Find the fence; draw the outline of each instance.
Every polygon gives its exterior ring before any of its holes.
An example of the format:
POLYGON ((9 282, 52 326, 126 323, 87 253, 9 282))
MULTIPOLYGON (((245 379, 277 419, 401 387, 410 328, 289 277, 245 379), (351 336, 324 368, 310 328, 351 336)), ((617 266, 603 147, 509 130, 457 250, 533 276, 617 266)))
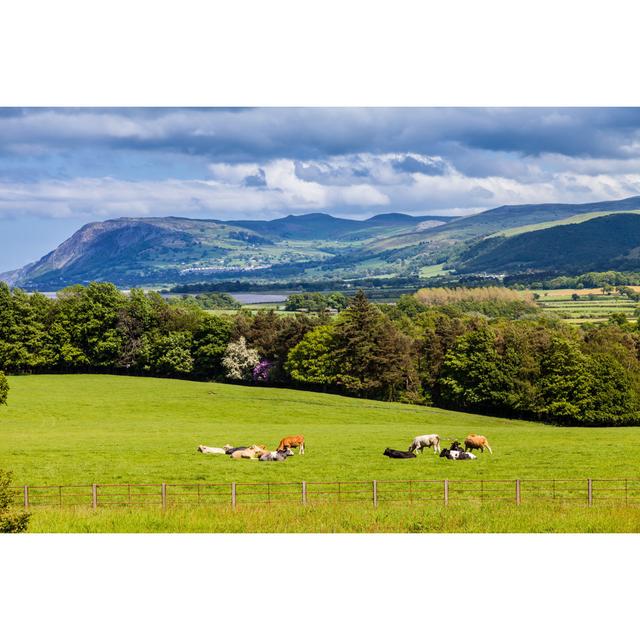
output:
POLYGON ((599 503, 640 504, 640 479, 538 479, 494 480, 479 479, 475 480, 384 480, 340 482, 211 483, 109 484, 38 486, 25 486, 14 489, 26 508, 45 506, 121 507, 212 505, 225 505, 235 507, 239 505, 355 503, 378 505, 394 503, 437 503, 448 505, 467 503, 513 503, 518 505, 545 501, 591 505, 599 503))

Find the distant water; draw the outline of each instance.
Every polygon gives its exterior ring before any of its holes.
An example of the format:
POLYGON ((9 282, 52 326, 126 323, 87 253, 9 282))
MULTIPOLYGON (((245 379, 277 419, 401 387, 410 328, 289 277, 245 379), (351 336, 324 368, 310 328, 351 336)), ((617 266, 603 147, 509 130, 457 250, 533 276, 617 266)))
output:
POLYGON ((277 303, 285 302, 287 299, 287 295, 277 294, 265 294, 243 293, 230 293, 230 295, 243 304, 277 303))
MULTIPOLYGON (((287 295, 279 294, 265 294, 243 293, 229 293, 242 304, 280 303, 287 301, 287 295)), ((57 298, 56 292, 40 292, 45 296, 53 299, 57 298)), ((122 293, 127 293, 130 291, 126 290, 122 293)))

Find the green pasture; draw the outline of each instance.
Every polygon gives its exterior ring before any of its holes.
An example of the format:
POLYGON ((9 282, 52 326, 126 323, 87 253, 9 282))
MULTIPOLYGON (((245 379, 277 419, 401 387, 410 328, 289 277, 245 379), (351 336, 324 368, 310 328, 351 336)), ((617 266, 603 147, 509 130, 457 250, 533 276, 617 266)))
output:
POLYGON ((639 477, 639 463, 634 453, 640 444, 640 428, 561 428, 545 424, 472 415, 432 408, 347 398, 333 395, 290 390, 148 378, 99 375, 10 376, 9 405, 0 408, 0 468, 12 470, 17 485, 115 483, 242 482, 452 479, 474 479, 639 477), (386 446, 405 450, 415 435, 439 433, 446 445, 452 438, 462 439, 471 432, 487 436, 495 453, 478 454, 478 460, 459 462, 439 458, 429 451, 411 460, 389 460, 381 454, 386 446), (283 463, 266 463, 200 454, 195 449, 200 443, 212 446, 264 444, 274 449, 282 436, 303 433, 307 443, 306 456, 296 455, 283 463))
POLYGON ((536 291, 541 297, 536 301, 543 310, 551 312, 572 323, 579 324, 586 322, 602 322, 607 320, 612 313, 623 313, 629 321, 634 322, 636 318, 634 314, 637 304, 625 296, 613 295, 598 295, 592 294, 593 299, 589 299, 586 294, 582 294, 580 290, 576 290, 581 299, 572 300, 570 293, 561 292, 565 295, 560 295, 556 292, 550 291, 536 291))
POLYGON ((136 509, 74 509, 45 508, 33 510, 29 531, 35 533, 122 533, 135 532, 158 533, 308 533, 403 533, 640 533, 640 507, 592 506, 547 503, 542 508, 538 505, 465 505, 458 507, 445 507, 439 504, 396 504, 375 508, 370 505, 336 504, 314 507, 276 504, 256 507, 240 507, 234 511, 228 507, 193 507, 162 510, 158 508, 136 509))
POLYGON ((443 268, 445 263, 439 263, 441 264, 431 265, 420 268, 419 273, 419 278, 427 279, 433 277, 447 274, 448 272, 443 268))

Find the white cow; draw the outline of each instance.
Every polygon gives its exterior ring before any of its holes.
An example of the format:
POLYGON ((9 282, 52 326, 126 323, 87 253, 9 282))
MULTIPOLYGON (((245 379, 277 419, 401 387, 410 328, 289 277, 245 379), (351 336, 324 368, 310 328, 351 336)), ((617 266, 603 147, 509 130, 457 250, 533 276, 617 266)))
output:
POLYGON ((211 447, 204 445, 199 445, 197 451, 207 454, 225 454, 228 449, 232 448, 231 445, 226 445, 222 448, 218 447, 211 447))
POLYGON ((433 447, 434 453, 438 454, 441 450, 440 445, 440 438, 438 434, 430 434, 428 435, 423 435, 415 437, 409 449, 410 452, 418 451, 421 452, 425 448, 433 447))

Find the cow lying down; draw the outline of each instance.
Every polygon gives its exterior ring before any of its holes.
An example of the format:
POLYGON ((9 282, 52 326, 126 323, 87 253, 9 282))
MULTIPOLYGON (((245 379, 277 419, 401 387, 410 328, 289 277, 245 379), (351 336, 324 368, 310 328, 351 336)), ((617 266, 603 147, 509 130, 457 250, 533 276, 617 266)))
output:
POLYGON ((383 454, 384 455, 390 458, 399 459, 405 459, 416 458, 416 456, 413 452, 407 451, 398 450, 386 448, 383 454))
POLYGON ((223 447, 211 447, 204 445, 199 445, 196 451, 206 454, 225 454, 229 453, 232 448, 231 445, 226 445, 223 447))
POLYGON ((440 457, 444 457, 450 460, 472 460, 477 458, 477 456, 471 453, 458 450, 454 450, 445 448, 440 452, 440 457))
POLYGON ((286 449, 267 452, 259 457, 259 461, 263 462, 268 461, 285 461, 287 457, 294 455, 292 450, 288 448, 284 448, 286 449))

